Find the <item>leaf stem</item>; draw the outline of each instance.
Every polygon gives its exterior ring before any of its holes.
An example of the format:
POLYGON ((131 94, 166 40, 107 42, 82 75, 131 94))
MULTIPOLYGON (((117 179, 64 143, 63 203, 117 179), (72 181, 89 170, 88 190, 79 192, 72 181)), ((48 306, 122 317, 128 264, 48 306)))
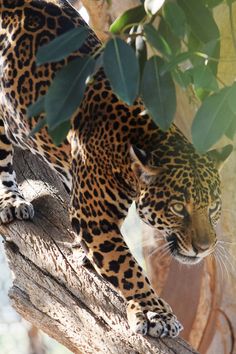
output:
POLYGON ((217 62, 232 62, 236 61, 236 57, 229 58, 223 57, 218 58, 212 57, 205 53, 199 52, 195 51, 197 52, 192 53, 195 55, 204 58, 202 59, 206 59, 217 62))

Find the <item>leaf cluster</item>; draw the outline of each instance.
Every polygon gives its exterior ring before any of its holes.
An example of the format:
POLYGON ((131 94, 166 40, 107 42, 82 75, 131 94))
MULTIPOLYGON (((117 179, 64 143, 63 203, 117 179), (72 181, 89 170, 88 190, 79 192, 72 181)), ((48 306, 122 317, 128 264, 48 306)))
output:
MULTIPOLYGON (((46 111, 45 120, 40 122, 36 130, 41 128, 42 124, 47 124, 55 143, 59 144, 65 137, 69 128, 69 120, 81 103, 86 87, 97 70, 102 66, 116 95, 128 105, 132 105, 136 97, 141 97, 147 110, 157 125, 163 130, 167 130, 173 121, 176 110, 176 85, 191 93, 199 108, 196 113, 192 127, 192 136, 194 145, 199 152, 205 152, 225 134, 232 139, 236 131, 236 86, 236 82, 227 87, 217 76, 217 70, 220 59, 220 51, 221 39, 219 30, 213 15, 214 8, 223 3, 228 6, 229 20, 231 24, 232 44, 235 45, 234 30, 232 16, 232 4, 235 0, 158 0, 140 1, 140 6, 127 10, 110 26, 110 39, 95 53, 72 61, 56 74, 55 78, 46 95, 29 107, 29 115, 34 116, 46 111), (152 54, 148 56, 148 50, 152 54)), ((89 31, 87 27, 72 29, 38 50, 37 57, 38 65, 58 61, 66 57, 74 51, 79 49, 88 36, 89 31)))

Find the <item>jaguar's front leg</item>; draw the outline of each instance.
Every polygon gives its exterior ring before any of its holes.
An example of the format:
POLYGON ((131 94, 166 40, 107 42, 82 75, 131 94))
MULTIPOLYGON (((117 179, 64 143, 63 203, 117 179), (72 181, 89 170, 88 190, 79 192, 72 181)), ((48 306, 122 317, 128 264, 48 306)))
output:
POLYGON ((34 214, 34 210, 32 204, 26 201, 19 191, 14 170, 13 169, 13 148, 11 143, 7 137, 5 133, 4 123, 2 119, 0 119, 0 223, 7 223, 11 221, 15 218, 20 219, 32 219, 34 214))
POLYGON ((173 337, 178 335, 182 327, 168 304, 156 295, 142 269, 131 254, 125 243, 115 220, 105 211, 106 207, 100 204, 96 217, 90 215, 91 205, 83 205, 83 207, 76 210, 72 207, 71 214, 71 220, 74 231, 79 235, 81 244, 89 259, 97 271, 117 289, 127 300, 127 314, 129 323, 132 329, 136 332, 144 335, 148 334, 155 337, 163 336, 167 335, 173 337))

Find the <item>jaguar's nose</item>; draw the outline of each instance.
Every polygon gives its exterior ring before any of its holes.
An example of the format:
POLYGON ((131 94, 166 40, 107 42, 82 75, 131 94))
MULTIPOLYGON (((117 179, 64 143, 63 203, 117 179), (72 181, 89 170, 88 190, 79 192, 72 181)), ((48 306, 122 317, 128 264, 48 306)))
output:
POLYGON ((201 240, 196 239, 192 241, 192 247, 195 252, 196 252, 196 254, 205 252, 206 251, 210 248, 212 243, 211 244, 210 240, 205 239, 207 240, 205 240, 201 239, 201 240))

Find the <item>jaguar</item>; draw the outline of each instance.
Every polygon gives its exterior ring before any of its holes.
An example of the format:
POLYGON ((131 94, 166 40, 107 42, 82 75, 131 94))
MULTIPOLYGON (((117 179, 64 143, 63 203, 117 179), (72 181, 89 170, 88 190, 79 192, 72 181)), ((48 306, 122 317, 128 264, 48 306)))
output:
POLYGON ((81 104, 71 117, 71 129, 65 141, 58 146, 54 145, 46 126, 33 136, 28 134, 45 115, 41 114, 29 120, 27 116, 27 108, 41 96, 45 95, 56 73, 72 59, 92 54, 102 45, 91 29, 83 45, 66 59, 56 63, 36 66, 36 55, 38 48, 74 27, 87 26, 76 10, 67 1, 33 0, 0 0, 0 66, 1 70, 0 107, 0 217, 1 223, 8 223, 15 219, 33 219, 34 211, 32 204, 26 201, 18 189, 16 178, 12 163, 14 145, 27 149, 38 155, 57 172, 70 195, 70 208, 69 213, 72 227, 84 253, 99 274, 115 288, 126 300, 128 321, 134 332, 155 337, 165 336, 176 337, 183 327, 172 311, 171 307, 155 293, 145 273, 127 247, 120 230, 131 203, 135 201, 137 212, 142 220, 159 231, 168 244, 170 253, 182 263, 195 264, 214 252, 217 240, 215 226, 220 217, 221 197, 219 170, 233 149, 229 146, 200 155, 177 127, 173 124, 168 131, 161 131, 155 124, 139 98, 129 107, 114 94, 102 67, 96 72, 93 79, 88 84, 81 104))

